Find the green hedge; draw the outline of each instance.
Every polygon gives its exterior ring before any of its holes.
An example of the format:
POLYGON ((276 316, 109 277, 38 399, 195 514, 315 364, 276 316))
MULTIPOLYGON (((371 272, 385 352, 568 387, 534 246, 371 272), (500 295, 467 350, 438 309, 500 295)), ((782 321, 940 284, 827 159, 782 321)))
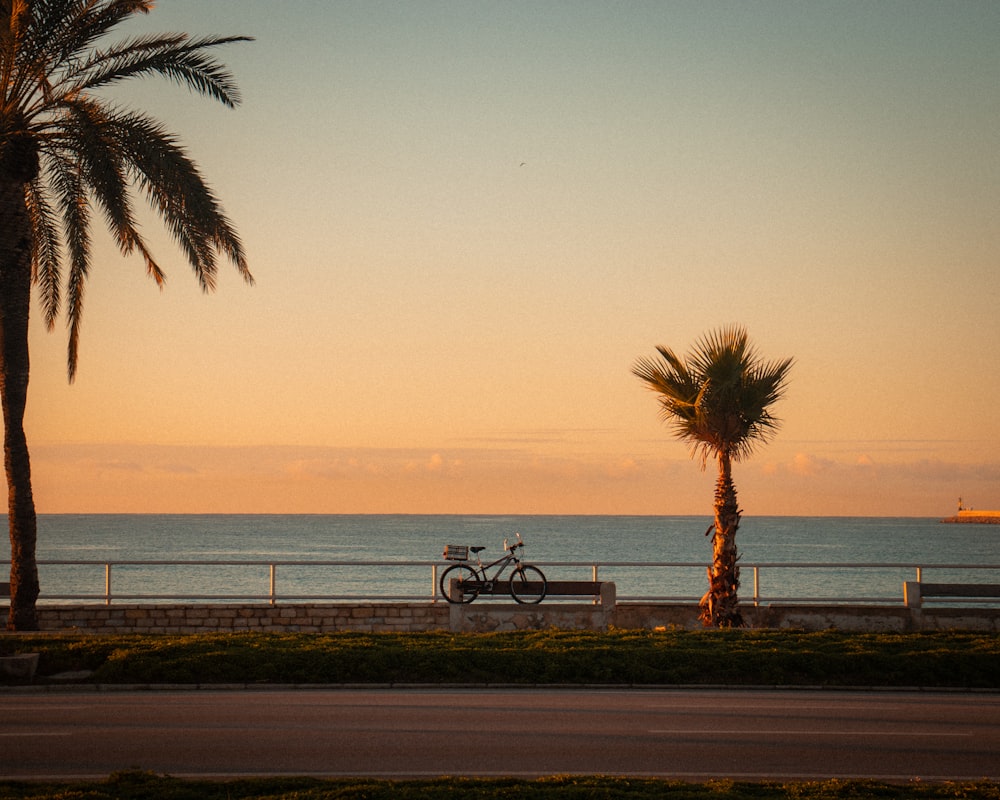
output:
POLYGON ((371 633, 291 634, 116 635, 0 634, 0 656, 20 652, 40 652, 36 684, 58 679, 59 674, 84 671, 88 682, 114 684, 236 684, 259 683, 302 684, 484 684, 543 685, 550 684, 937 687, 976 689, 1000 689, 1000 635, 952 632, 898 634, 780 631, 613 631, 604 633, 553 630, 486 634, 418 633, 405 634, 371 633))
POLYGON ((1000 784, 988 782, 931 784, 922 782, 894 785, 865 781, 831 781, 790 783, 714 781, 690 784, 670 780, 556 776, 532 780, 512 779, 448 779, 401 781, 354 779, 327 780, 302 778, 247 779, 231 781, 183 780, 139 772, 116 773, 103 781, 66 783, 0 782, 0 800, 221 800, 346 800, 350 798, 369 800, 514 800, 591 800, 595 798, 644 800, 838 800, 871 798, 881 800, 961 800, 1000 800, 1000 784))

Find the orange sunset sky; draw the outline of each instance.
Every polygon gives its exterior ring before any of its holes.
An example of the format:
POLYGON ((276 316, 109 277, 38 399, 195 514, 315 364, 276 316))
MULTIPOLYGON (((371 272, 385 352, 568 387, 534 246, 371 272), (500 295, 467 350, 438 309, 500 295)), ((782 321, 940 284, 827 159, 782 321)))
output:
POLYGON ((140 81, 115 93, 163 120, 186 143, 244 238, 257 285, 250 289, 228 268, 215 295, 203 296, 168 235, 149 219, 150 239, 169 279, 162 292, 101 236, 86 300, 78 380, 66 384, 64 329, 46 333, 35 308, 28 427, 38 512, 132 512, 708 514, 715 483, 660 421, 654 397, 629 372, 635 359, 663 343, 681 353, 712 327, 742 323, 765 357, 796 358, 777 438, 734 472, 746 514, 946 516, 958 503, 1000 509, 1000 3, 971 0, 884 2, 340 2, 324 0, 165 0, 130 30, 253 35, 257 41, 220 50, 242 88, 244 104, 231 111, 166 82, 140 81))

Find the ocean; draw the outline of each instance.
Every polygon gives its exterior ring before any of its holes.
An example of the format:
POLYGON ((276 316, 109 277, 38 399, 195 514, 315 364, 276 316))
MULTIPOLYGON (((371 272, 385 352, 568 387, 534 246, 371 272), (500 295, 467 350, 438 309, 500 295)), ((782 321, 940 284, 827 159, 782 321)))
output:
MULTIPOLYGON (((500 557, 504 539, 521 534, 525 543, 524 560, 541 566, 550 579, 589 579, 596 563, 601 579, 616 581, 619 599, 652 597, 696 600, 705 591, 705 567, 711 556, 708 516, 302 515, 85 515, 39 515, 38 554, 43 603, 62 600, 68 595, 96 600, 104 595, 106 562, 212 561, 214 565, 112 564, 112 595, 119 600, 181 598, 262 599, 269 594, 272 562, 278 598, 429 598, 433 591, 432 563, 441 564, 444 544, 483 545, 490 560, 500 557)), ((814 599, 902 601, 902 581, 916 579, 916 567, 922 567, 924 580, 1000 581, 1000 526, 943 524, 937 518, 746 517, 736 538, 742 557, 742 600, 753 599, 756 584, 761 600, 814 599), (956 570, 953 565, 977 565, 976 569, 956 570), (893 565, 859 568, 858 564, 893 565)), ((9 560, 9 541, 0 543, 0 557, 9 560)))

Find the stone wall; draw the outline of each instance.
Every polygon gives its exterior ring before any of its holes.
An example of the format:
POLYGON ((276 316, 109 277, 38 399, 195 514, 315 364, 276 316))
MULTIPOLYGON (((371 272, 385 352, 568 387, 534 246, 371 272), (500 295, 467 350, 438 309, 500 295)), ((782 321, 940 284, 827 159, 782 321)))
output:
MULTIPOLYGON (((38 606, 41 630, 98 633, 190 633, 228 631, 286 631, 309 632, 357 631, 413 632, 439 630, 478 632, 524 629, 645 629, 668 628, 699 629, 698 608, 695 603, 619 603, 612 605, 548 602, 537 605, 479 602, 468 605, 450 605, 442 602, 326 604, 238 604, 38 606)), ((919 630, 970 630, 1000 633, 1000 609, 981 608, 878 606, 767 605, 757 608, 745 604, 742 613, 751 628, 904 632, 919 630)))
POLYGON ((385 603, 364 604, 235 604, 38 606, 40 628, 45 631, 74 631, 100 633, 196 633, 226 631, 285 631, 308 632, 345 631, 417 631, 449 628, 448 607, 442 603, 385 603))

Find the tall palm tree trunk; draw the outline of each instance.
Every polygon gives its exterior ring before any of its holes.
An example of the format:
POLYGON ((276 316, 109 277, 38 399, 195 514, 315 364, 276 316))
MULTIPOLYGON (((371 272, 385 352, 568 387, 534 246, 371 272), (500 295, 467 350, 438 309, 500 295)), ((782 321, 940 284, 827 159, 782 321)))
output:
POLYGON ((12 176, 0 158, 0 388, 4 426, 4 456, 8 490, 8 521, 11 545, 10 606, 7 627, 11 630, 36 630, 38 626, 36 608, 39 586, 36 558, 36 515, 32 492, 29 454, 23 425, 29 376, 28 324, 31 283, 30 241, 31 229, 25 202, 25 183, 20 176, 12 176))
POLYGON ((713 541, 713 562, 708 571, 709 590, 700 602, 701 610, 700 618, 705 626, 727 628, 744 626, 738 602, 739 573, 736 537, 741 515, 737 500, 737 495, 732 478, 731 461, 727 452, 719 453, 719 474, 716 487, 713 541))

